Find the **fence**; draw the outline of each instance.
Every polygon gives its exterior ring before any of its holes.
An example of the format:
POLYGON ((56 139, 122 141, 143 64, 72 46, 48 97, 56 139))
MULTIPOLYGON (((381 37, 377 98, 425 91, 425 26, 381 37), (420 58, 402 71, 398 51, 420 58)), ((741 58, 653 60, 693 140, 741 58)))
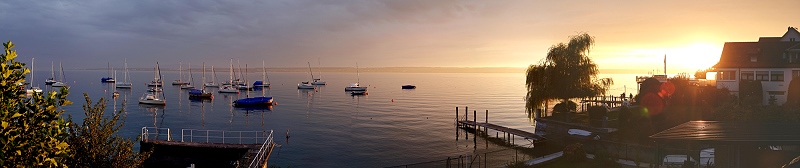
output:
POLYGON ((168 141, 172 141, 172 139, 171 132, 169 128, 146 127, 145 126, 144 128, 143 126, 141 136, 142 134, 142 140, 159 140, 159 137, 166 136, 166 140, 168 141))
POLYGON ((270 130, 266 140, 264 142, 257 153, 253 158, 248 167, 250 168, 261 167, 266 163, 265 161, 269 158, 266 158, 270 155, 272 148, 276 145, 273 140, 273 132, 274 131, 270 130))
POLYGON ((183 129, 181 131, 181 142, 194 142, 217 143, 222 143, 253 144, 259 144, 267 139, 271 136, 271 132, 269 133, 265 131, 234 131, 212 130, 183 129))

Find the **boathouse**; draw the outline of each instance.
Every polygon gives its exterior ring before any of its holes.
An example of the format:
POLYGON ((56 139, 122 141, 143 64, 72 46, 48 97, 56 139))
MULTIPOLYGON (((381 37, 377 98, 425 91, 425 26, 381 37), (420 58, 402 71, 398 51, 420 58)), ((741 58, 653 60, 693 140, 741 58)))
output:
POLYGON ((712 67, 716 69, 716 78, 717 88, 727 88, 734 94, 739 95, 740 89, 740 83, 743 81, 760 81, 762 88, 762 104, 768 104, 770 100, 779 105, 785 103, 786 99, 789 82, 793 79, 800 76, 800 33, 796 27, 789 27, 782 37, 760 37, 757 42, 727 42, 725 43, 718 63, 712 67))

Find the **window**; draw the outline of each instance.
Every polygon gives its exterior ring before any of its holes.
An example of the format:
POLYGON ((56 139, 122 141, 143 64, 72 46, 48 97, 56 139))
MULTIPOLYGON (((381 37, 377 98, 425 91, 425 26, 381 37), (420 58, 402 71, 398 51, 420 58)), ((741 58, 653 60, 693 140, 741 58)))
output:
POLYGON ((756 73, 755 80, 760 81, 769 81, 769 71, 756 71, 756 73))
POLYGON ((784 72, 782 71, 771 71, 770 74, 770 81, 784 81, 784 72))
MULTIPOLYGON (((741 74, 741 80, 754 80, 755 78, 754 79, 755 75, 754 77, 754 71, 742 71, 741 74)), ((800 73, 800 71, 797 72, 800 73)))
POLYGON ((716 79, 719 80, 736 80, 736 71, 718 71, 716 79))
POLYGON ((800 70, 792 70, 792 76, 793 78, 800 77, 800 70))
POLYGON ((751 62, 757 62, 757 60, 758 60, 756 56, 751 56, 750 59, 751 62))

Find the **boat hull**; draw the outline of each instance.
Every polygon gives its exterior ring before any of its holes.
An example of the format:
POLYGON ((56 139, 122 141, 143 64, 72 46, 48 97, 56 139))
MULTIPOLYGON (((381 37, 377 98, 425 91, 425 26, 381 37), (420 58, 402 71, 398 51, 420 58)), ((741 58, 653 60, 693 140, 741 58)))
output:
POLYGON ((115 83, 115 79, 114 78, 106 77, 108 78, 103 78, 102 77, 101 82, 106 83, 115 83))
POLYGON ((252 98, 246 98, 237 100, 233 102, 233 106, 236 107, 246 107, 265 106, 272 106, 273 101, 273 97, 254 97, 252 98))
POLYGON ((67 85, 66 83, 60 82, 56 82, 54 83, 50 86, 57 87, 66 87, 67 85))
POLYGON ((297 88, 300 89, 313 89, 316 88, 312 85, 298 85, 297 88))
POLYGON ((130 83, 116 83, 116 86, 114 87, 119 88, 132 88, 132 84, 130 83))
POLYGON ((166 102, 163 100, 150 100, 140 99, 139 102, 140 104, 157 105, 166 105, 166 102))
POLYGON ((346 86, 345 91, 366 91, 367 89, 367 87, 347 87, 346 86))
POLYGON ((402 89, 414 89, 417 87, 413 85, 404 85, 403 84, 402 89))

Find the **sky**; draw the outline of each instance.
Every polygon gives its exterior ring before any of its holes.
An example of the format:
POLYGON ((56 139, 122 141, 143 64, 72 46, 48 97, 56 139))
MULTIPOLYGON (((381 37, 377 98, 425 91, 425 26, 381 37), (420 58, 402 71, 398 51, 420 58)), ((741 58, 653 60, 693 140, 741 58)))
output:
MULTIPOLYGON (((227 67, 231 58, 258 68, 264 59, 267 67, 306 67, 309 63, 315 67, 353 67, 358 63, 360 67, 525 67, 543 60, 549 47, 557 43, 568 41, 569 37, 584 32, 596 38, 590 56, 601 69, 629 69, 638 72, 662 71, 664 55, 670 73, 691 72, 712 66, 718 59, 724 42, 741 41, 756 41, 760 36, 782 36, 789 26, 800 27, 800 17, 794 14, 800 4, 798 0, 707 0, 631 1, 614 0, 602 1, 580 0, 542 1, 491 1, 469 0, 462 1, 428 0, 359 1, 355 0, 330 1, 282 0, 188 0, 90 0, 54 1, 2 0, 0 6, 0 40, 15 42, 21 61, 27 62, 34 56, 38 64, 50 62, 63 62, 65 69, 104 68, 109 63, 114 67, 122 67, 125 58, 130 67, 152 67, 157 60, 164 67, 177 67, 179 63, 192 63, 193 67, 205 62, 208 66, 227 67)), ((38 65, 35 69, 49 69, 38 65)))

